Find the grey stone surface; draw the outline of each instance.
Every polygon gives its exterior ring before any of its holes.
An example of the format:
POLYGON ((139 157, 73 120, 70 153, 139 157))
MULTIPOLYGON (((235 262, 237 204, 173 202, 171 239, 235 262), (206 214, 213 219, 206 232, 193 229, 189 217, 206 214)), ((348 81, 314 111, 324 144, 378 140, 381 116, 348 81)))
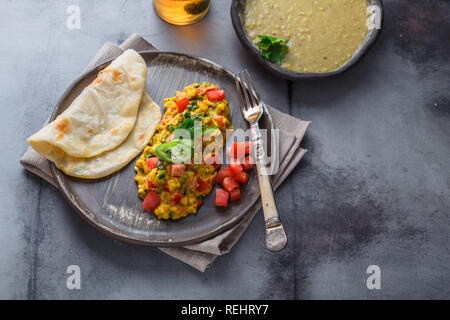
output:
POLYGON ((171 26, 154 15, 151 1, 49 1, 1 1, 0 18, 0 114, 1 118, 0 235, 0 298, 61 299, 143 299, 193 298, 226 299, 262 298, 284 299, 349 298, 373 299, 388 298, 450 298, 450 176, 449 35, 450 7, 448 1, 430 1, 410 0, 385 1, 386 18, 381 37, 361 63, 341 76, 321 81, 291 83, 268 74, 245 53, 234 33, 229 16, 229 1, 215 0, 211 11, 205 19, 194 25, 183 27, 171 26), (215 61, 234 71, 247 67, 253 75, 264 99, 281 110, 314 122, 302 144, 311 151, 276 194, 277 203, 288 233, 289 245, 283 252, 271 253, 264 249, 263 217, 259 214, 230 254, 218 258, 212 268, 200 273, 153 248, 138 247, 113 240, 99 233, 80 219, 55 188, 23 170, 18 162, 27 145, 25 139, 43 124, 58 98, 76 77, 105 41, 119 43, 136 31, 162 49, 199 55, 215 61), (382 290, 368 290, 365 285, 366 268, 372 264, 381 266, 382 290), (82 275, 82 290, 66 289, 66 267, 72 264, 80 265, 82 275), (72 2, 81 6, 81 30, 68 30, 66 9, 72 2))

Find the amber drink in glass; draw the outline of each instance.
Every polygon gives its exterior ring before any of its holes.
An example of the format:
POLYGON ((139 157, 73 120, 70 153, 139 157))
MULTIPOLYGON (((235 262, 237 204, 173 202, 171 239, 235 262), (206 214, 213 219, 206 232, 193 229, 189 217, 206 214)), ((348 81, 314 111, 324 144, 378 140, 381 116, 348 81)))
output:
POLYGON ((186 25, 194 23, 198 21, 204 17, 208 12, 211 5, 211 0, 154 0, 154 5, 156 13, 163 19, 168 22, 172 24, 179 25, 186 25))

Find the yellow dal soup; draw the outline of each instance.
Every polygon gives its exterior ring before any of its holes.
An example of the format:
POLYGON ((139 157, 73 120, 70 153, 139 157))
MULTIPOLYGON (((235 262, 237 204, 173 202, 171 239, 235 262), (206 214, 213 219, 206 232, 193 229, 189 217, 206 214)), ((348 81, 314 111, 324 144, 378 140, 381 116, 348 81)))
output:
POLYGON ((248 36, 255 45, 259 42, 258 35, 267 35, 288 40, 289 49, 284 60, 280 66, 286 69, 295 72, 318 73, 330 72, 337 69, 349 60, 364 42, 368 32, 368 4, 366 0, 247 0, 244 12, 244 25, 248 36))

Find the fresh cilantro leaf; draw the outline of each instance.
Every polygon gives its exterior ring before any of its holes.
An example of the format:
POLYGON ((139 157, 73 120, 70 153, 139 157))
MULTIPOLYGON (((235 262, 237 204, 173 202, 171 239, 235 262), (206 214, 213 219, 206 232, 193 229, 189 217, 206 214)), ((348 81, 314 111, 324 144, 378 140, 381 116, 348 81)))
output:
POLYGON ((177 128, 184 129, 188 130, 194 127, 194 119, 190 117, 188 118, 186 118, 177 128))
POLYGON ((280 63, 283 61, 288 50, 288 46, 286 44, 288 40, 265 35, 257 35, 261 39, 257 45, 260 52, 263 57, 274 63, 280 63))

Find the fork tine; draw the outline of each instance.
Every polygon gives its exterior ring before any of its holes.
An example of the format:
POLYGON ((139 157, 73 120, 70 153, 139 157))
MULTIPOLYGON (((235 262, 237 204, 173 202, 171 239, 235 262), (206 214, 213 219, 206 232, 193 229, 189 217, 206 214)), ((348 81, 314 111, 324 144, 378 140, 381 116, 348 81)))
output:
POLYGON ((246 111, 247 109, 252 107, 247 91, 245 80, 242 75, 242 72, 241 72, 239 73, 238 74, 239 80, 238 82, 240 87, 241 97, 243 104, 243 110, 246 111))
POLYGON ((244 101, 243 98, 243 94, 241 86, 241 82, 238 75, 235 75, 235 80, 236 88, 239 98, 241 106, 241 110, 244 111, 246 110, 246 106, 244 101))
POLYGON ((251 100, 252 104, 251 105, 252 108, 257 106, 258 105, 256 101, 253 93, 253 89, 249 80, 248 79, 248 72, 245 68, 243 72, 243 74, 244 82, 251 100))
POLYGON ((261 99, 256 89, 255 83, 254 82, 249 73, 247 69, 244 70, 245 74, 245 78, 246 77, 251 89, 253 98, 255 98, 256 99, 255 104, 259 105, 261 103, 261 99))
POLYGON ((250 100, 249 93, 248 84, 243 76, 243 72, 240 72, 239 74, 240 76, 242 89, 244 94, 245 99, 247 107, 250 108, 254 107, 250 100))

